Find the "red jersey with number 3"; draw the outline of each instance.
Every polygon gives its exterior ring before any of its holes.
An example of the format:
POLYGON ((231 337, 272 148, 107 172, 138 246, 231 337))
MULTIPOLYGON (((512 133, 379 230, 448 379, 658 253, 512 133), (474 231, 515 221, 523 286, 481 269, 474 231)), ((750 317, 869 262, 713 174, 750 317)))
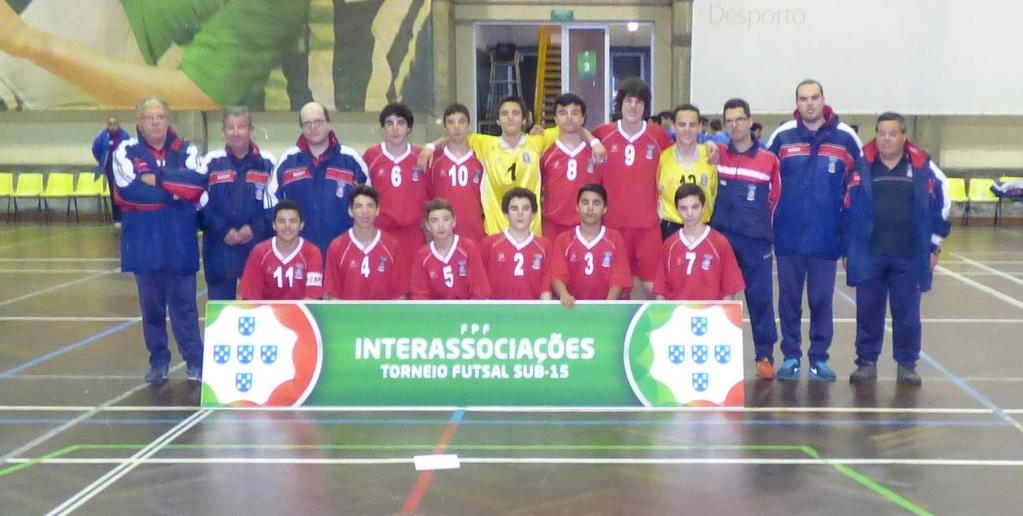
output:
POLYGON ((414 226, 418 226, 423 218, 423 208, 428 199, 426 175, 418 168, 417 161, 420 152, 419 148, 408 144, 406 149, 399 157, 389 154, 382 143, 366 150, 363 157, 367 167, 368 182, 380 192, 380 212, 375 224, 382 229, 414 226))
POLYGON ((354 237, 354 230, 349 230, 334 240, 328 248, 325 275, 325 291, 332 299, 353 300, 394 300, 408 293, 408 272, 405 260, 402 259, 397 242, 383 231, 378 230, 374 239, 365 246, 354 237))
POLYGON ((483 264, 487 271, 493 299, 518 300, 538 299, 543 292, 551 292, 551 276, 550 261, 551 255, 549 241, 544 238, 531 235, 523 242, 517 244, 507 230, 501 233, 487 237, 481 249, 483 264))
POLYGON ((720 233, 707 226, 703 234, 693 242, 685 241, 681 230, 663 242, 663 260, 658 272, 654 287, 654 294, 663 296, 669 300, 719 300, 744 290, 745 285, 733 251, 726 238, 720 233))
POLYGON ((453 232, 471 239, 480 244, 485 237, 480 187, 483 177, 483 165, 471 150, 461 157, 456 156, 445 147, 434 152, 434 160, 430 170, 428 184, 428 197, 431 199, 440 197, 446 200, 454 207, 457 223, 453 232))
POLYGON ((608 194, 607 212, 603 220, 611 228, 643 228, 660 225, 657 212, 658 200, 657 171, 661 152, 673 144, 672 140, 658 124, 643 123, 643 127, 636 135, 626 136, 621 127, 622 121, 604 123, 593 130, 593 135, 600 139, 607 152, 607 160, 603 166, 603 184, 608 194))
POLYGON ((552 277, 561 281, 566 285, 568 292, 578 300, 607 300, 610 287, 618 287, 624 290, 632 287, 632 278, 624 241, 618 231, 603 226, 597 236, 591 242, 584 239, 578 226, 572 230, 563 233, 555 240, 552 264, 552 277))
POLYGON ((415 300, 446 300, 489 299, 491 291, 480 256, 480 252, 475 242, 455 234, 453 244, 446 255, 442 255, 437 251, 433 242, 428 243, 417 252, 411 271, 411 297, 415 300))
POLYGON ((602 167, 596 167, 591 158, 590 146, 585 142, 581 142, 577 148, 570 149, 559 140, 545 151, 541 159, 541 191, 543 195, 543 220, 563 226, 572 226, 580 224, 576 204, 579 189, 586 184, 602 182, 602 167))
POLYGON ((322 254, 315 245, 301 238, 296 249, 286 256, 279 252, 276 245, 277 236, 257 244, 249 254, 240 282, 238 294, 241 299, 250 300, 289 300, 318 299, 322 298, 323 275, 322 270, 322 254))

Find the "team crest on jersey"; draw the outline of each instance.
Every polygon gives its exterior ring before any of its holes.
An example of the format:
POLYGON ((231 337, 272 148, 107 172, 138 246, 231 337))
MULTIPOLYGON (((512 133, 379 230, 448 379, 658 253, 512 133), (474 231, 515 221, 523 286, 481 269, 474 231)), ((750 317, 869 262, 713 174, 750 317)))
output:
POLYGON ((300 264, 296 264, 294 268, 294 276, 295 280, 302 280, 304 277, 304 267, 300 264))
POLYGON ((619 146, 614 144, 613 143, 608 151, 608 152, 613 153, 615 153, 619 151, 619 146))
POLYGON ((755 200, 756 194, 756 186, 751 184, 750 184, 748 185, 747 186, 748 190, 746 198, 747 198, 747 201, 752 202, 755 200))
POLYGON ((421 174, 420 170, 418 166, 417 166, 413 168, 412 173, 412 181, 416 182, 420 181, 421 174))
POLYGON ((829 174, 833 174, 836 173, 836 166, 837 158, 831 157, 829 157, 828 172, 829 174))
POLYGON ((705 254, 701 265, 701 269, 705 271, 706 271, 710 270, 712 259, 712 255, 706 254, 705 254))
POLYGON ((601 265, 604 268, 610 268, 613 254, 612 251, 605 251, 602 258, 601 265))
POLYGON ((497 262, 499 263, 503 263, 506 261, 506 257, 504 253, 499 253, 497 257, 497 262))
POLYGON ((907 166, 907 170, 906 175, 907 178, 912 178, 913 176, 913 174, 912 167, 907 166))
POLYGON ((386 266, 386 257, 381 257, 378 262, 377 271, 382 273, 385 272, 386 266))
POLYGON ((529 152, 526 152, 522 154, 522 160, 524 164, 528 165, 531 161, 531 156, 529 152))
POLYGON ((255 184, 255 200, 263 200, 266 184, 255 184))
POLYGON ((475 184, 479 184, 481 181, 481 175, 482 174, 478 173, 474 175, 472 182, 475 184))
POLYGON ((461 277, 466 277, 467 275, 467 264, 465 260, 460 260, 458 263, 458 275, 461 277))
POLYGON ((587 167, 586 169, 588 174, 593 174, 595 170, 593 161, 592 159, 587 162, 587 167))
POLYGON ((541 254, 535 254, 533 258, 532 265, 532 269, 535 270, 540 270, 542 266, 543 255, 541 254))
POLYGON ((575 253, 571 253, 569 257, 569 261, 570 263, 574 263, 578 261, 578 258, 576 254, 575 253))
POLYGON ((650 160, 654 158, 655 154, 655 146, 652 144, 648 144, 646 147, 646 159, 650 160))

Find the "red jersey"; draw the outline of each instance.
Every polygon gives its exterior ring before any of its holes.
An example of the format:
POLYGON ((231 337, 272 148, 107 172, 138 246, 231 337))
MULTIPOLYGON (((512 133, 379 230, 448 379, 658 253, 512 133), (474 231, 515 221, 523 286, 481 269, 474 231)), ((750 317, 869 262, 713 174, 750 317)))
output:
POLYGON ((563 233, 555 240, 552 264, 552 276, 565 284, 569 293, 579 300, 607 300, 611 287, 618 287, 624 290, 632 287, 632 278, 623 238, 618 231, 603 226, 597 236, 590 242, 585 239, 577 226, 574 230, 563 233))
POLYGON ((551 292, 550 244, 545 238, 532 235, 523 243, 515 243, 507 230, 485 238, 481 251, 483 264, 486 269, 493 299, 538 299, 543 292, 551 292))
POLYGON ((389 300, 396 299, 408 293, 408 271, 406 262, 398 251, 399 247, 394 238, 379 229, 373 241, 364 246, 354 237, 354 231, 350 229, 334 240, 328 249, 325 276, 325 289, 330 298, 348 300, 389 300))
POLYGON ((591 158, 591 151, 587 142, 582 142, 574 149, 569 149, 559 140, 545 151, 540 161, 541 173, 541 191, 543 195, 542 210, 543 221, 565 226, 579 225, 579 217, 576 208, 576 201, 580 187, 590 183, 602 183, 602 167, 596 167, 591 158))
POLYGON ((418 226, 423 218, 423 207, 429 199, 427 191, 427 180, 424 173, 417 167, 417 160, 420 152, 419 148, 408 144, 405 152, 398 156, 393 156, 387 152, 383 143, 366 150, 362 158, 367 165, 367 182, 380 192, 380 212, 375 224, 382 229, 414 226, 418 226))
POLYGON ((483 177, 483 165, 471 150, 461 157, 457 157, 445 147, 434 152, 434 160, 430 170, 428 184, 428 198, 444 198, 452 205, 455 211, 457 222, 454 232, 481 244, 485 236, 480 188, 483 177))
POLYGON ((626 136, 621 127, 622 121, 604 123, 593 130, 593 135, 600 139, 607 152, 607 160, 603 166, 603 184, 608 194, 607 212, 603 222, 613 228, 645 228, 659 225, 657 171, 661 153, 673 144, 672 140, 659 125, 645 122, 642 129, 631 137, 626 136))
POLYGON ((432 241, 417 252, 411 271, 411 297, 415 300, 446 300, 469 299, 486 299, 490 297, 490 288, 477 245, 471 240, 455 235, 453 244, 445 256, 440 255, 432 241))
POLYGON ((322 254, 316 246, 300 237, 297 248, 287 256, 283 256, 278 250, 276 244, 277 237, 273 237, 256 245, 249 255, 240 282, 238 292, 240 299, 253 300, 289 300, 318 299, 322 298, 323 275, 322 270, 322 254))
POLYGON ((744 290, 745 285, 733 251, 726 238, 720 233, 708 226, 702 235, 693 242, 687 242, 682 235, 681 229, 676 235, 669 236, 663 244, 663 255, 662 265, 658 270, 653 292, 670 300, 719 300, 744 290))

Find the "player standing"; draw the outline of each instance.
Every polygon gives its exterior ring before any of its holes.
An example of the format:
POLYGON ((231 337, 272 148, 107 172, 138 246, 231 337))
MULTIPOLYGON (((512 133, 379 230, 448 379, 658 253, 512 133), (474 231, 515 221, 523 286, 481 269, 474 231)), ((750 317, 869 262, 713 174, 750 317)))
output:
POLYGON ((555 118, 558 129, 558 140, 545 151, 540 161, 543 216, 543 236, 552 242, 562 233, 570 230, 579 224, 579 215, 573 201, 583 185, 595 183, 599 184, 602 180, 602 167, 596 167, 592 159, 588 142, 584 140, 582 132, 586 114, 586 104, 582 98, 572 93, 565 93, 555 98, 555 118))
POLYGON ((434 160, 429 169, 428 194, 430 198, 442 198, 448 201, 460 215, 455 230, 456 234, 471 239, 475 242, 482 242, 485 236, 480 189, 484 171, 482 162, 478 159, 468 144, 470 116, 467 108, 460 104, 452 104, 445 109, 443 116, 444 129, 447 136, 447 144, 434 152, 434 160))

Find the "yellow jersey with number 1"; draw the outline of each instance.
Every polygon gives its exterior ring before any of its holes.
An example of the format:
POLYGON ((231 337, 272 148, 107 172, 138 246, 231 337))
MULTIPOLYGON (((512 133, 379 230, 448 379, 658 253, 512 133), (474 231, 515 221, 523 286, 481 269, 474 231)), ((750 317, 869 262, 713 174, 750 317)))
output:
MULTIPOLYGON (((523 187, 533 192, 540 199, 540 158, 547 146, 545 135, 522 135, 517 146, 511 146, 504 138, 490 135, 472 134, 468 136, 468 144, 485 167, 480 190, 484 219, 484 228, 487 235, 496 234, 510 227, 500 205, 505 193, 515 187, 523 187)), ((541 212, 539 206, 531 225, 531 231, 536 235, 541 235, 541 212)))

